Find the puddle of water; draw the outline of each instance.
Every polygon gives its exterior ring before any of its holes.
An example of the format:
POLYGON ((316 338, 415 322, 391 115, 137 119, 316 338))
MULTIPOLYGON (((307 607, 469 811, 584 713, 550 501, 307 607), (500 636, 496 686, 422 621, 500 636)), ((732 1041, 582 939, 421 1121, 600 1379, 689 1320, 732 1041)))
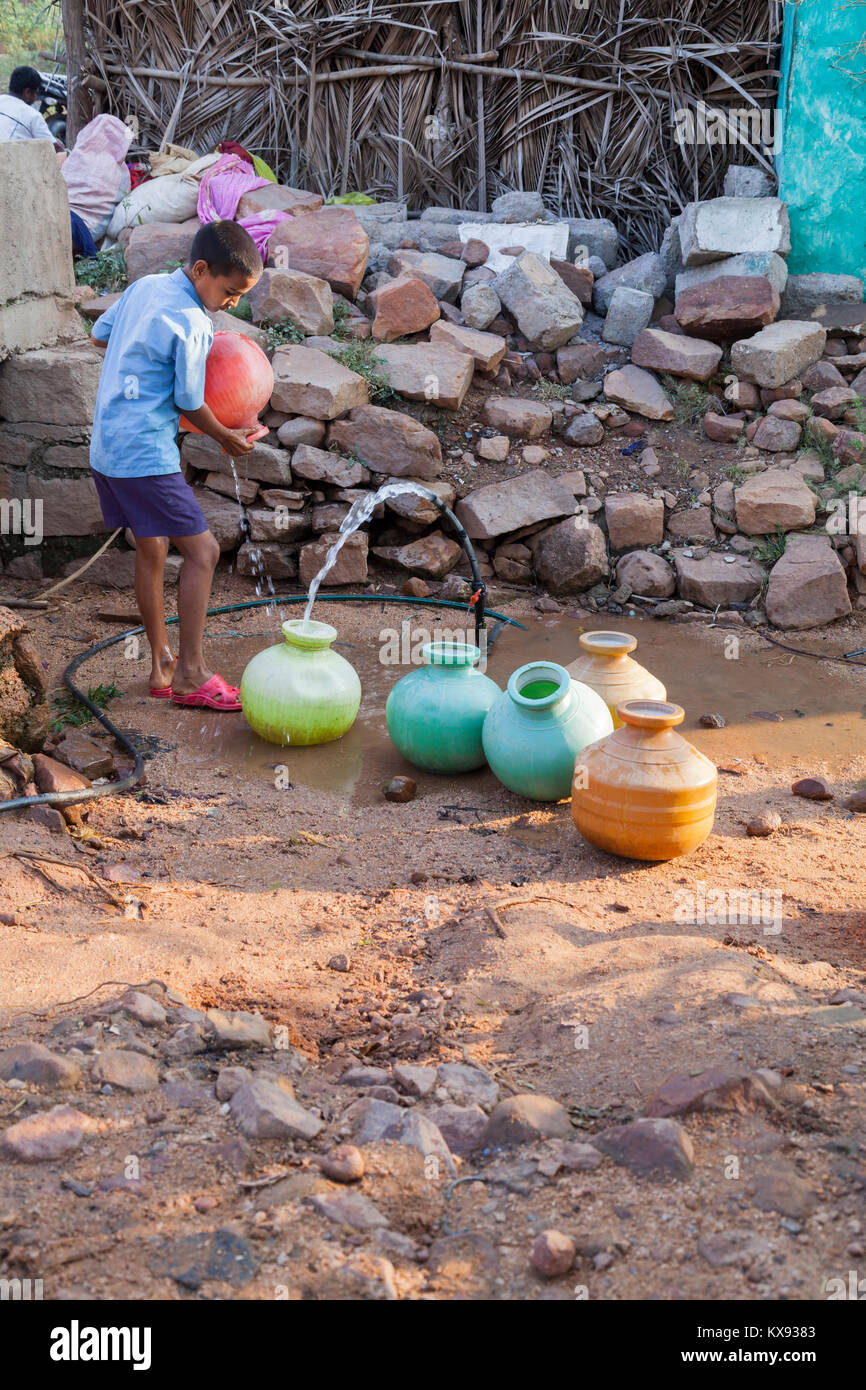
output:
MULTIPOLYGON (((698 635, 692 628, 647 620, 606 620, 588 626, 630 632, 638 638, 637 659, 665 683, 669 698, 685 707, 687 717, 679 730, 716 763, 735 766, 761 755, 769 768, 788 766, 792 760, 819 761, 841 769, 863 745, 866 723, 866 668, 826 665, 770 647, 748 652, 742 643, 737 658, 726 657, 736 632, 728 629, 698 635), (719 712, 727 722, 724 729, 705 729, 698 724, 701 714, 719 712), (782 716, 778 723, 759 716, 759 712, 782 716)), ((242 776, 274 782, 277 766, 285 766, 290 783, 337 794, 358 805, 380 797, 382 785, 395 775, 412 775, 421 789, 440 789, 456 781, 468 793, 487 792, 498 785, 488 769, 447 780, 413 769, 390 744, 385 723, 385 704, 392 684, 409 670, 405 665, 382 665, 375 641, 353 641, 351 609, 340 614, 341 638, 334 645, 355 666, 364 692, 358 719, 347 735, 332 744, 292 749, 264 743, 241 720, 203 711, 190 749, 186 716, 176 731, 187 765, 203 769, 232 769, 242 776)), ((503 626, 488 657, 487 672, 503 689, 512 671, 530 661, 545 660, 567 665, 581 655, 578 640, 582 628, 576 621, 559 616, 533 623, 524 631, 503 626)), ((219 670, 237 684, 249 659, 279 639, 279 618, 274 614, 274 634, 250 636, 213 633, 207 640, 219 644, 219 670)), ((418 629, 432 621, 428 615, 417 620, 418 629)))

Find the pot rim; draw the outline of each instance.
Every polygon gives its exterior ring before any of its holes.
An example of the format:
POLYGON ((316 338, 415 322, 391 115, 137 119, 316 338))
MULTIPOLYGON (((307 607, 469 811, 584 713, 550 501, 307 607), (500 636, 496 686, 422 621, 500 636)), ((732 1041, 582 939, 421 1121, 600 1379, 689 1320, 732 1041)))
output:
POLYGON ((281 625, 282 632, 287 643, 295 647, 311 650, 328 648, 338 636, 337 630, 329 624, 311 620, 305 629, 304 618, 285 620, 281 625))
POLYGON ((608 657, 624 656, 635 650, 638 644, 636 638, 628 633, 611 630, 593 630, 579 634, 579 644, 584 651, 593 656, 608 657))
POLYGON ((474 666, 481 658, 481 649, 475 644, 451 641, 434 640, 422 646, 422 656, 426 665, 441 667, 465 667, 474 666))
POLYGON ((684 708, 672 702, 639 698, 617 704, 616 713, 625 725, 650 731, 660 731, 672 729, 684 720, 685 714, 684 708))
POLYGON ((507 693, 516 704, 526 709, 537 710, 549 708, 569 693, 573 682, 568 671, 557 663, 542 660, 528 663, 515 670, 508 680, 507 693), (557 688, 548 695, 538 698, 526 697, 520 690, 537 680, 548 680, 557 682, 557 688))

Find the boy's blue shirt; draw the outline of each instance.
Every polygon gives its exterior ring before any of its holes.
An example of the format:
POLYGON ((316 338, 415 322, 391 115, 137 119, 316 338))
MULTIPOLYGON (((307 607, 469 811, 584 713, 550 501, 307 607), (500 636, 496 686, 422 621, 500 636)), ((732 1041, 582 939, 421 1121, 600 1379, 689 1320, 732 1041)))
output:
POLYGON ((203 404, 206 362, 215 331, 194 286, 180 267, 171 274, 146 276, 133 284, 95 323, 92 336, 108 342, 96 402, 90 454, 91 467, 111 477, 137 477, 180 472, 180 456, 176 441, 180 411, 196 410, 203 404))

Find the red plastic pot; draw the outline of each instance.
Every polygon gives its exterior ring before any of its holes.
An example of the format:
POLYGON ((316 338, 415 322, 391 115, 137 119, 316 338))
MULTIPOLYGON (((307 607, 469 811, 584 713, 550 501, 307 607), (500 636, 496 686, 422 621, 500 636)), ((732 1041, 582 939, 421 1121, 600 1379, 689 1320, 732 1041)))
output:
MULTIPOLYGON (((245 431, 250 439, 259 438, 268 433, 268 427, 259 423, 258 416, 270 400, 274 387, 273 369, 265 353, 250 339, 239 333, 224 330, 216 333, 207 361, 204 399, 218 420, 227 428, 245 431)), ((180 429, 199 433, 203 432, 180 416, 180 429)))

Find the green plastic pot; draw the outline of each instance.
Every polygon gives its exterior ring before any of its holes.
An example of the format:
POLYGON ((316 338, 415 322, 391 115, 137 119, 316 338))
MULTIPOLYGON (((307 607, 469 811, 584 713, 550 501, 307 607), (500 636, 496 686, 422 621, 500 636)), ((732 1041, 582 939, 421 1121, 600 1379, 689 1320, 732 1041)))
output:
POLYGON ((349 662, 329 648, 338 635, 336 629, 324 623, 294 619, 281 624, 285 641, 258 653, 248 664, 241 679, 241 702, 245 718, 253 730, 268 742, 281 745, 306 746, 329 742, 340 738, 354 723, 361 701, 361 685, 357 674, 349 662))
POLYGON ((588 687, 572 680, 565 668, 555 663, 538 661, 524 665, 511 675, 505 692, 496 700, 485 718, 482 736, 483 746, 489 765, 499 780, 513 792, 537 801, 554 802, 570 796, 576 756, 588 745, 614 731, 612 716, 603 699, 588 687))
POLYGON ((390 737, 398 751, 414 766, 437 773, 452 774, 467 772, 483 766, 486 760, 482 744, 482 729, 485 717, 494 700, 502 694, 500 686, 475 668, 482 654, 476 645, 454 642, 432 642, 421 648, 425 665, 410 672, 397 681, 390 693, 386 705, 386 721, 390 737))

